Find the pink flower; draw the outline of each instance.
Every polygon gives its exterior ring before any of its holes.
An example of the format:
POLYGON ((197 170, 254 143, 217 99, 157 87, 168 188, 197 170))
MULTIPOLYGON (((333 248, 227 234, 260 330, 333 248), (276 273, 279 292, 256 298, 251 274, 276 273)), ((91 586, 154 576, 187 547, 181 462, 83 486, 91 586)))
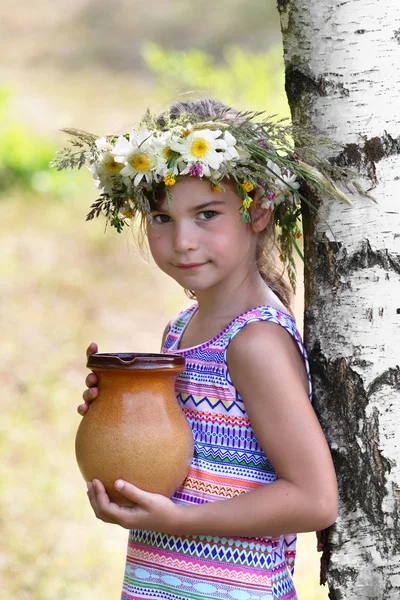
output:
POLYGON ((199 163, 193 163, 189 168, 189 174, 192 176, 197 177, 201 177, 203 173, 203 166, 199 163))
POLYGON ((257 143, 261 146, 266 149, 271 149, 271 146, 267 143, 265 139, 260 138, 260 139, 257 140, 257 143))
POLYGON ((277 195, 275 191, 269 191, 267 194, 267 199, 271 201, 274 200, 274 199, 276 196, 277 195))

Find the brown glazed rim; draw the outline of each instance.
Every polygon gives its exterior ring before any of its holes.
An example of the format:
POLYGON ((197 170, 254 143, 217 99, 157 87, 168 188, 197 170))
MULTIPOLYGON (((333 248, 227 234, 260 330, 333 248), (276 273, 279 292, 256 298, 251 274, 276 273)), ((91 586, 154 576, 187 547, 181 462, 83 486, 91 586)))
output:
POLYGON ((86 366, 90 369, 96 368, 107 369, 131 370, 178 369, 183 370, 185 366, 185 358, 181 355, 154 353, 96 353, 89 355, 86 366))

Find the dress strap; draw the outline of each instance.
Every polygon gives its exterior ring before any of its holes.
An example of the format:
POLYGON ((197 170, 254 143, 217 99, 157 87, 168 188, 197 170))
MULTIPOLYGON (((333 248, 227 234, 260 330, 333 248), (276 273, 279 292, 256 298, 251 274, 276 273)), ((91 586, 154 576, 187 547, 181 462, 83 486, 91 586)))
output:
POLYGON ((185 328, 187 324, 198 307, 197 302, 182 311, 173 319, 169 323, 163 347, 163 352, 172 352, 179 348, 180 339, 185 328))
POLYGON ((224 360, 226 371, 226 378, 233 394, 238 398, 238 392, 234 387, 231 379, 229 373, 227 361, 227 350, 232 339, 247 325, 252 322, 261 321, 267 321, 272 322, 281 326, 290 334, 296 343, 299 351, 303 359, 309 384, 309 399, 312 400, 312 389, 311 380, 308 357, 300 334, 297 328, 296 322, 293 316, 270 305, 263 305, 255 308, 237 317, 230 325, 229 330, 225 336, 226 342, 224 350, 224 360))

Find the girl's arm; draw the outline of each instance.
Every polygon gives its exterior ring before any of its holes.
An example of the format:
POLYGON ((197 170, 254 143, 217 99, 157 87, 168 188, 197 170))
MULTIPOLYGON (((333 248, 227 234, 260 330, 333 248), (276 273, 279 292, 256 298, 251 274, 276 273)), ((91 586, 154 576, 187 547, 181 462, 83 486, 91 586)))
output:
POLYGON ((255 322, 247 325, 231 342, 227 354, 229 371, 234 385, 243 399, 249 417, 258 440, 279 476, 276 481, 234 498, 200 505, 176 505, 161 496, 144 492, 126 483, 120 492, 139 504, 133 509, 124 510, 109 501, 99 481, 89 493, 96 514, 105 520, 109 518, 125 527, 149 529, 177 535, 198 535, 264 537, 324 529, 335 521, 337 514, 337 482, 328 446, 308 397, 308 386, 303 360, 292 337, 279 325, 267 322, 255 322))
POLYGON ((247 325, 231 342, 227 354, 229 372, 233 383, 243 400, 258 441, 276 470, 279 479, 250 492, 225 501, 219 501, 197 506, 186 506, 182 513, 181 533, 192 533, 209 535, 272 536, 288 533, 320 530, 329 526, 336 520, 338 500, 337 483, 330 452, 321 428, 308 397, 308 384, 303 359, 294 340, 282 326, 268 322, 255 322, 247 325))

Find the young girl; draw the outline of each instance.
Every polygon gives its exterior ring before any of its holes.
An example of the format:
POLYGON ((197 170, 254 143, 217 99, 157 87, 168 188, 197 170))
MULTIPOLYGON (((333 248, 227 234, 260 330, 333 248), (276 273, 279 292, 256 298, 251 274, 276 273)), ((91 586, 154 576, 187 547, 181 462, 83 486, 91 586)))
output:
MULTIPOLYGON (((298 185, 292 172, 305 176, 301 161, 292 160, 293 170, 285 169, 282 156, 249 119, 211 100, 177 104, 157 120, 158 132, 154 133, 150 126, 126 137, 96 140, 97 150, 103 153, 93 169, 106 198, 116 198, 117 182, 131 187, 130 199, 135 192, 136 205, 118 205, 117 226, 132 216, 131 209, 142 212, 151 253, 158 267, 178 282, 197 301, 168 324, 163 337, 162 352, 184 355, 187 367, 176 381, 176 396, 191 425, 196 445, 190 472, 172 499, 140 490, 127 481, 115 481, 115 487, 135 504, 134 508, 120 507, 110 501, 100 480, 88 484, 88 497, 97 518, 130 529, 122 600, 152 598, 181 600, 220 599, 255 600, 296 599, 293 577, 297 532, 318 531, 334 523, 337 513, 337 482, 328 446, 311 405, 311 387, 307 355, 290 309, 290 295, 274 257, 274 220, 282 223, 280 257, 287 258, 284 217, 294 215, 298 185), (147 199, 151 215, 140 206, 147 199)), ((83 415, 97 396, 96 375, 90 373, 78 412, 83 415)), ((96 344, 89 345, 88 354, 98 351, 96 344)))

